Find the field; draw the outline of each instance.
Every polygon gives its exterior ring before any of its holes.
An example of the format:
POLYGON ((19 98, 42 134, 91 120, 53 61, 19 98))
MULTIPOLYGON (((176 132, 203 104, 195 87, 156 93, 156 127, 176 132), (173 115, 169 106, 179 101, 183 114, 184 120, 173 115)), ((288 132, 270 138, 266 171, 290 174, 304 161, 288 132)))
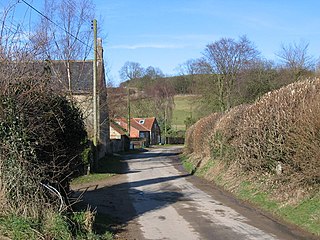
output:
POLYGON ((185 121, 187 117, 191 117, 196 118, 196 112, 195 114, 196 108, 197 95, 176 95, 174 98, 175 106, 173 110, 172 123, 172 128, 175 130, 186 130, 185 121))

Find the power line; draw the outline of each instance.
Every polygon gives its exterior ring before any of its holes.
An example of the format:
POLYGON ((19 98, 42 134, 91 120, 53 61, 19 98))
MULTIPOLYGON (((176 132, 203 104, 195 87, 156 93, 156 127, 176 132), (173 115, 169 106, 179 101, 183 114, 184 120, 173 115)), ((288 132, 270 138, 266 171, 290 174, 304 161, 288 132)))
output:
POLYGON ((72 37, 77 40, 81 43, 88 47, 89 49, 93 49, 93 47, 88 45, 88 44, 84 42, 74 35, 65 29, 63 28, 48 17, 34 7, 30 4, 28 3, 24 0, 18 0, 18 2, 22 1, 24 3, 29 7, 39 14, 40 15, 46 19, 60 29, 72 37))

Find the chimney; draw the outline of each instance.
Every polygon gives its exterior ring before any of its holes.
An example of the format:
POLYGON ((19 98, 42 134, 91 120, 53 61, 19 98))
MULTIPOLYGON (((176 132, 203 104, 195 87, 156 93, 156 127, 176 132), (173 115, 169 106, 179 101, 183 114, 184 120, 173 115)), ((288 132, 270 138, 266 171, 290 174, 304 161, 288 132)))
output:
POLYGON ((100 62, 98 61, 103 61, 103 53, 102 40, 101 38, 97 38, 97 61, 100 62))

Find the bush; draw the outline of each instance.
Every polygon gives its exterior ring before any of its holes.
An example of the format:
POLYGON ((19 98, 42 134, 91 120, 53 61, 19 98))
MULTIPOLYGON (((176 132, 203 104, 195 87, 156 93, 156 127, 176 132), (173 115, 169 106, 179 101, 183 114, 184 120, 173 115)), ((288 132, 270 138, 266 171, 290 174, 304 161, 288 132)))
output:
POLYGON ((193 143, 194 152, 204 157, 206 156, 210 156, 211 149, 210 148, 210 136, 212 132, 211 131, 215 128, 217 123, 222 115, 221 113, 214 113, 204 118, 199 121, 194 125, 193 139, 193 143))
POLYGON ((65 197, 69 189, 69 183, 78 167, 82 162, 80 154, 83 150, 83 144, 86 134, 81 114, 78 108, 64 97, 49 90, 43 83, 28 79, 24 81, 13 81, 13 83, 2 88, 0 94, 0 136, 1 140, 0 147, 0 171, 1 191, 4 195, 3 199, 6 209, 2 209, 26 216, 36 217, 41 218, 43 210, 50 206, 55 208, 59 207, 60 201, 57 196, 52 196, 42 184, 48 184, 55 187, 65 197))
POLYGON ((311 79, 294 83, 275 91, 268 93, 251 105, 241 105, 221 114, 216 113, 202 119, 189 128, 186 134, 186 153, 192 153, 199 158, 207 157, 211 161, 218 160, 235 162, 241 166, 240 172, 248 173, 269 174, 279 183, 285 184, 290 183, 297 188, 307 185, 312 188, 320 184, 320 155, 318 150, 320 146, 320 79, 311 79))
POLYGON ((281 165, 282 173, 282 180, 291 181, 299 184, 319 182, 320 178, 319 172, 320 166, 315 149, 319 149, 320 146, 318 137, 318 133, 320 126, 318 118, 319 106, 320 80, 316 79, 294 83, 266 95, 259 101, 252 105, 246 112, 244 120, 239 129, 241 132, 238 144, 239 148, 239 159, 245 170, 264 171, 272 173, 276 172, 276 166, 281 165))

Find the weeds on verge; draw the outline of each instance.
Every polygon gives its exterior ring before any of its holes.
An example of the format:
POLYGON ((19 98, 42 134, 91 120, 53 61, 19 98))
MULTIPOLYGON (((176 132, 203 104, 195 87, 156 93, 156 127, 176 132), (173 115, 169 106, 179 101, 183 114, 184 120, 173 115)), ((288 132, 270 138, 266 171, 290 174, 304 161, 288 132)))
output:
POLYGON ((28 239, 32 240, 45 239, 56 240, 54 239, 67 240, 79 239, 88 240, 109 240, 113 239, 112 233, 106 232, 101 235, 97 235, 92 231, 92 227, 94 219, 94 215, 95 214, 88 210, 83 212, 76 212, 69 214, 59 214, 52 212, 47 213, 42 222, 39 222, 31 218, 21 216, 13 215, 0 216, 0 236, 4 236, 13 239, 28 239))

